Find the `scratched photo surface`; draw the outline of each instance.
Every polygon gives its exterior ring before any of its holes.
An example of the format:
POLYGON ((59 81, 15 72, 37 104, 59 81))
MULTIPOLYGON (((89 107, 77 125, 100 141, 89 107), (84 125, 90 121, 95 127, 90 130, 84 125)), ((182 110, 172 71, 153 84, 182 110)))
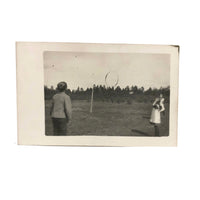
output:
POLYGON ((170 92, 170 54, 130 53, 98 53, 76 52, 65 52, 45 51, 43 55, 44 71, 45 132, 46 136, 60 135, 73 136, 77 135, 114 136, 156 137, 169 136, 169 124, 170 92))

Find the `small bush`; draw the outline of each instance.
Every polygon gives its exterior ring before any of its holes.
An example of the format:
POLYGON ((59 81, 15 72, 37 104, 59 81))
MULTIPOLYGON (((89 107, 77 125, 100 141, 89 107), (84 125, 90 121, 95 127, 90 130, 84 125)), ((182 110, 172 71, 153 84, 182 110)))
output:
POLYGON ((132 100, 130 99, 128 99, 127 102, 127 104, 131 105, 132 104, 132 100))

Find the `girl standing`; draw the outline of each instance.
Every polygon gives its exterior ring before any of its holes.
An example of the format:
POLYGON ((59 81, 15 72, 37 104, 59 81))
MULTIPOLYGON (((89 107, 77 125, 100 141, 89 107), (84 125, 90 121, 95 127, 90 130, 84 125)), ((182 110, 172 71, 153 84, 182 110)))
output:
POLYGON ((153 108, 151 113, 150 122, 150 123, 154 125, 155 131, 155 136, 160 136, 159 129, 158 125, 161 123, 161 112, 163 112, 165 110, 164 105, 164 99, 162 94, 160 94, 160 97, 155 99, 155 101, 153 103, 153 108))

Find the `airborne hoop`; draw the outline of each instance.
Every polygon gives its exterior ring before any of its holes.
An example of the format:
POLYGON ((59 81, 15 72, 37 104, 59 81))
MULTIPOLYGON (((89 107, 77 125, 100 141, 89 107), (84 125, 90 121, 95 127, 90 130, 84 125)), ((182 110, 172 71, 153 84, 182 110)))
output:
POLYGON ((105 83, 107 87, 114 87, 114 88, 118 85, 119 81, 119 77, 118 73, 114 71, 111 71, 107 73, 105 77, 105 83))

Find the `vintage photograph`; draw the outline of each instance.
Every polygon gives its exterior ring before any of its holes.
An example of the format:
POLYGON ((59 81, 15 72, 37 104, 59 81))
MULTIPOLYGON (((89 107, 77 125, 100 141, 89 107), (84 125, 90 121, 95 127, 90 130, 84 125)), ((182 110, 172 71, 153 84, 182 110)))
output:
POLYGON ((45 128, 45 135, 48 136, 122 136, 143 137, 169 137, 170 113, 170 54, 148 53, 119 53, 89 52, 45 51, 43 55, 44 81, 45 128))
POLYGON ((16 44, 17 76, 17 95, 18 117, 18 144, 33 145, 55 145, 78 146, 177 146, 178 97, 178 84, 179 46, 169 45, 145 45, 123 44, 110 44, 39 42, 20 42, 16 44))

